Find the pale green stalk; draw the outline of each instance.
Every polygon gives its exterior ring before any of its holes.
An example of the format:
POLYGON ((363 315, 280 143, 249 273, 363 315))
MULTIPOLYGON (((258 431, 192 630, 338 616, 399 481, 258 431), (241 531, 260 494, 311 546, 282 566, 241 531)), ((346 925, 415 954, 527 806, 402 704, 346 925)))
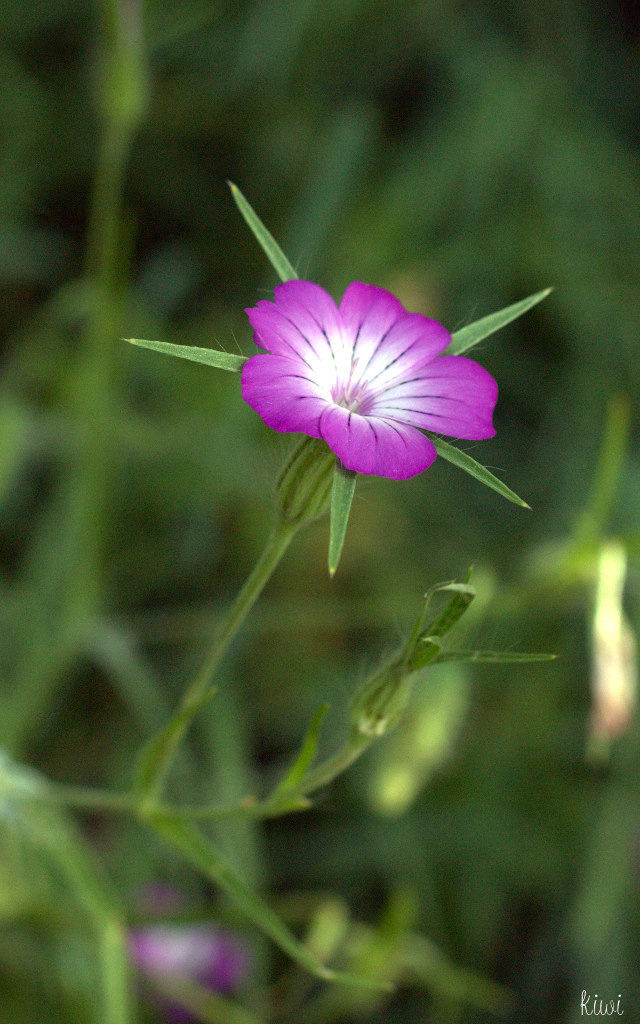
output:
POLYGON ((69 593, 68 618, 70 622, 93 613, 101 598, 106 511, 111 480, 114 424, 116 419, 113 404, 116 345, 120 342, 123 248, 122 212, 124 183, 130 153, 146 104, 146 73, 141 21, 142 13, 139 0, 105 0, 103 7, 105 38, 101 87, 98 100, 102 125, 87 240, 85 279, 87 290, 88 313, 83 344, 83 361, 79 368, 76 396, 77 413, 83 439, 83 452, 79 467, 79 480, 74 484, 75 528, 77 540, 76 563, 72 588, 69 593))
POLYGON ((286 551, 298 528, 298 523, 278 520, 268 539, 261 556, 216 631, 199 671, 186 690, 176 713, 167 727, 152 740, 146 755, 147 764, 142 787, 147 803, 153 807, 181 742, 197 711, 213 692, 213 682, 216 671, 230 644, 286 551))

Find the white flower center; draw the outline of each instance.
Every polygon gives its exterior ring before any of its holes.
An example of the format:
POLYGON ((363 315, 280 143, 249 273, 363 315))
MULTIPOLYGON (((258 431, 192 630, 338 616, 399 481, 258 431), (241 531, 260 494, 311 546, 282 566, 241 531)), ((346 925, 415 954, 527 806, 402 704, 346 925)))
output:
POLYGON ((359 360, 357 356, 352 362, 346 379, 337 379, 331 389, 331 398, 334 403, 351 412, 364 414, 363 408, 370 397, 368 393, 368 380, 364 379, 358 379, 357 372, 359 360))

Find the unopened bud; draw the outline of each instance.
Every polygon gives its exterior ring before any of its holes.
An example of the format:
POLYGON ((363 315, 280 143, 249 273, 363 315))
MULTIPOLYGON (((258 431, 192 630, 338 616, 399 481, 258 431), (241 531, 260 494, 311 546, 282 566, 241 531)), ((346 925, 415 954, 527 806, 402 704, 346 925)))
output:
POLYGON ((590 744, 592 753, 605 752, 608 742, 625 731, 629 726, 637 701, 637 654, 635 637, 623 611, 623 593, 627 570, 627 556, 624 546, 615 540, 603 545, 599 560, 595 607, 592 626, 592 642, 593 660, 592 683, 593 702, 590 723, 590 744))
POLYGON ((366 682, 355 699, 351 711, 351 721, 360 734, 371 737, 380 736, 387 732, 397 724, 407 704, 412 689, 412 677, 396 658, 393 662, 380 670, 366 682))

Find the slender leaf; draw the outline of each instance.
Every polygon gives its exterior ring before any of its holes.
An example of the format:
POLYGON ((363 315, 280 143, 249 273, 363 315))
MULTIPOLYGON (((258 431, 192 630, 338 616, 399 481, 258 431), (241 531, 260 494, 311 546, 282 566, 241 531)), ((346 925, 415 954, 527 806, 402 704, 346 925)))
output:
POLYGON ((483 318, 461 329, 453 334, 451 343, 445 351, 446 355, 459 355, 471 349, 481 341, 525 313, 549 295, 553 289, 548 287, 532 295, 527 298, 483 318))
POLYGON ((273 802, 279 802, 280 798, 297 789, 302 783, 314 760, 317 751, 319 732, 323 721, 330 706, 326 704, 318 709, 313 718, 305 736, 299 752, 297 756, 284 777, 277 786, 272 796, 268 801, 269 806, 273 802))
POLYGON ((441 652, 436 658, 436 662, 470 662, 494 664, 519 664, 543 662, 555 660, 557 655, 549 653, 534 653, 499 651, 484 651, 449 651, 441 652))
POLYGON ((357 474, 345 468, 340 461, 336 459, 331 500, 329 552, 328 558, 329 574, 333 577, 338 567, 343 547, 352 503, 355 491, 357 474))
POLYGON ((233 372, 238 372, 248 357, 212 349, 193 346, 179 345, 167 342, 128 338, 123 339, 136 346, 220 369, 233 372))
POLYGON ((148 817, 149 823, 167 840, 182 852, 189 862, 228 894, 245 915, 298 964, 315 976, 328 981, 335 981, 350 985, 380 989, 389 989, 388 985, 334 971, 324 965, 290 930, 259 894, 250 888, 237 874, 212 843, 195 828, 174 815, 156 813, 148 817))
POLYGON ((298 276, 272 235, 264 225, 240 190, 234 183, 228 182, 233 198, 245 221, 264 252, 275 271, 283 282, 295 279, 298 276))
POLYGON ((467 473, 511 502, 529 510, 530 506, 487 469, 466 453, 436 436, 430 433, 428 435, 434 444, 439 455, 467 473))

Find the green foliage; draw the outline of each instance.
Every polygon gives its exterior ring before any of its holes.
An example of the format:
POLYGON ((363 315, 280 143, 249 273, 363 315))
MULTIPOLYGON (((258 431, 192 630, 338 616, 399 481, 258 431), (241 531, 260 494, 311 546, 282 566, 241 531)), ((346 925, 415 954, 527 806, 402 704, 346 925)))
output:
POLYGON ((582 988, 620 999, 627 1020, 638 1019, 637 775, 640 739, 633 699, 615 705, 615 688, 592 689, 596 667, 610 657, 609 684, 632 679, 639 620, 640 468, 635 437, 640 256, 635 25, 619 6, 568 5, 547 17, 529 0, 508 6, 370 2, 128 3, 6 4, 0 56, 0 295, 3 329, 0 393, 0 740, 8 752, 0 771, 0 1019, 5 1024, 126 1022, 132 994, 145 1024, 162 1016, 128 978, 126 930, 155 916, 139 899, 149 883, 167 883, 185 895, 184 919, 248 932, 252 915, 295 959, 252 936, 252 965, 244 989, 228 1000, 182 978, 165 978, 166 991, 204 1021, 477 1024, 498 1018, 578 1024, 582 988), (258 602, 215 664, 202 663, 271 527, 274 476, 286 453, 240 401, 237 373, 205 373, 189 359, 236 372, 252 350, 244 309, 279 280, 301 274, 338 295, 355 278, 392 289, 406 305, 450 326, 458 353, 502 330, 474 353, 500 383, 496 438, 469 453, 437 441, 442 458, 424 476, 401 485, 360 479, 337 575, 326 578, 327 522, 317 522, 295 539, 258 602), (372 680, 380 701, 398 697, 391 732, 354 735, 349 714, 372 680), (426 580, 451 579, 474 562, 473 582, 429 594, 406 644, 397 645, 397 629, 413 622, 426 580), (621 628, 604 640, 596 628, 594 607, 605 590, 621 628), (171 736, 162 732, 200 666, 202 687, 171 736), (151 736, 144 777, 147 804, 131 791, 136 753, 151 736), (613 597, 604 551, 622 550, 623 588, 613 597), (319 982, 305 968, 370 979, 370 988, 319 982), (183 357, 168 360, 121 343, 130 335, 164 340, 138 344, 183 357), (617 727, 604 737, 595 728, 615 706, 617 727), (170 833, 161 842, 149 824, 153 809, 170 833), (274 235, 260 221, 227 178, 238 182, 274 235), (269 267, 233 203, 263 241, 269 267))

